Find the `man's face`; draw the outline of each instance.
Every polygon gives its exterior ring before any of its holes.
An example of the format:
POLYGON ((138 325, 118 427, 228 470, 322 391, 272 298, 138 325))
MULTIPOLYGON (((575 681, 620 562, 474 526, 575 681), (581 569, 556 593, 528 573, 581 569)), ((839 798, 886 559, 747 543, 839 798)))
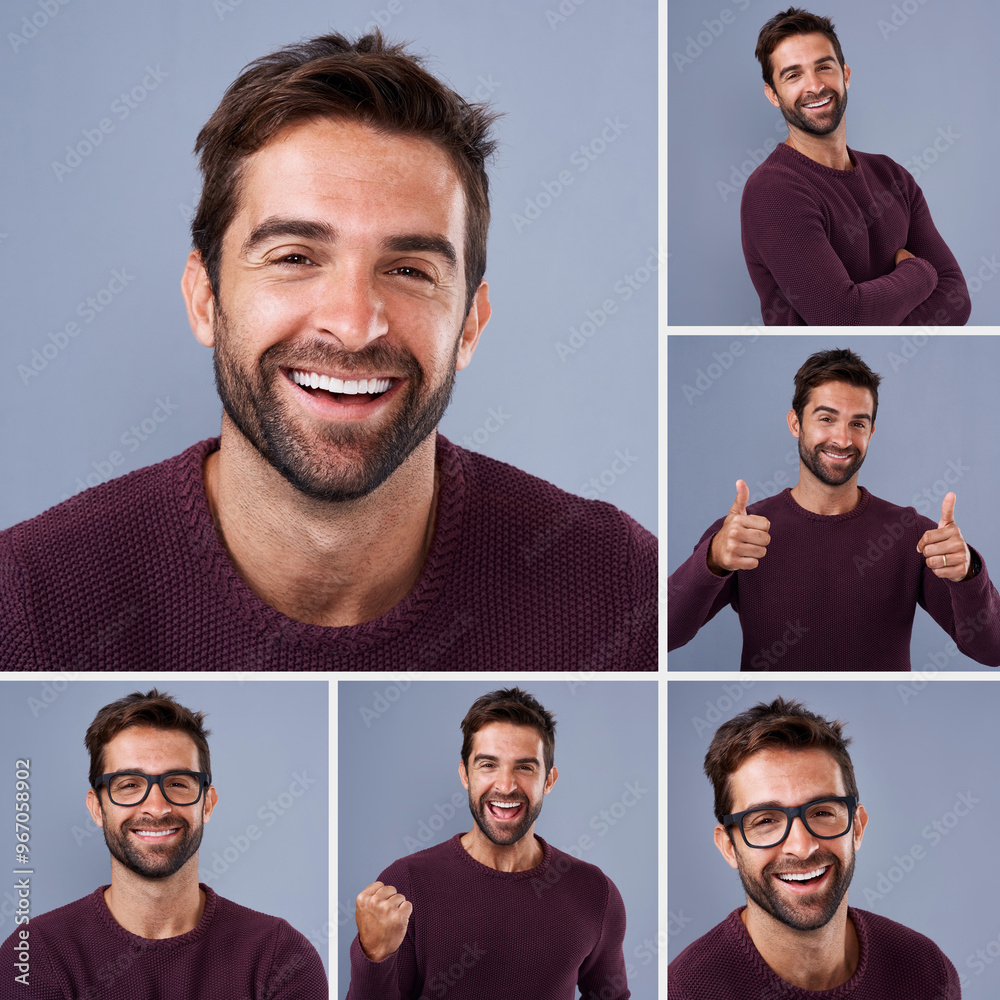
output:
POLYGON ((474 735, 467 771, 464 763, 459 764, 459 773, 464 787, 468 790, 470 810, 481 832, 496 846, 509 846, 515 844, 531 831, 542 807, 542 799, 551 789, 557 777, 555 766, 545 775, 542 737, 534 727, 502 722, 487 724, 474 735))
POLYGON ((239 209, 224 238, 217 303, 210 298, 205 277, 189 297, 189 309, 198 339, 215 349, 216 382, 228 417, 260 453, 305 495, 329 502, 366 496, 388 478, 436 427, 449 401, 455 372, 468 364, 490 309, 484 283, 467 312, 464 255, 466 208, 463 186, 446 153, 424 138, 380 135, 356 122, 321 120, 292 125, 245 162, 239 209))
POLYGON ((801 423, 793 410, 788 413, 789 428, 798 441, 799 456, 803 466, 818 480, 828 486, 842 486, 856 476, 864 461, 873 429, 874 400, 869 390, 841 382, 828 382, 813 389, 804 407, 801 423))
MULTIPOLYGON (((204 824, 210 817, 217 797, 214 787, 209 787, 198 802, 190 806, 176 806, 164 798, 158 785, 152 785, 144 802, 135 806, 117 806, 111 802, 105 786, 88 792, 87 804, 95 822, 103 828, 106 843, 112 855, 129 870, 145 878, 158 879, 169 877, 181 869, 198 851, 202 838, 204 824)), ((197 749, 192 739, 184 733, 145 726, 135 726, 125 730, 110 741, 104 749, 104 773, 120 771, 155 774, 179 770, 200 771, 197 749)))
MULTIPOLYGON (((786 839, 777 847, 762 849, 748 848, 738 828, 715 827, 715 843, 729 864, 738 871, 749 900, 779 922, 795 930, 808 931, 823 927, 833 918, 845 897, 854 872, 855 852, 860 845, 867 816, 863 807, 858 806, 851 832, 840 838, 821 840, 811 835, 797 816, 786 839), (815 874, 808 881, 790 881, 780 878, 792 874, 815 874)), ((768 804, 793 807, 819 798, 846 795, 840 766, 829 753, 816 749, 795 750, 765 749, 751 756, 730 778, 733 813, 768 804)))
POLYGON ((788 36, 771 53, 773 88, 765 85, 765 93, 769 101, 780 110, 790 126, 814 135, 826 135, 838 129, 846 109, 851 67, 841 68, 831 41, 821 33, 788 36))

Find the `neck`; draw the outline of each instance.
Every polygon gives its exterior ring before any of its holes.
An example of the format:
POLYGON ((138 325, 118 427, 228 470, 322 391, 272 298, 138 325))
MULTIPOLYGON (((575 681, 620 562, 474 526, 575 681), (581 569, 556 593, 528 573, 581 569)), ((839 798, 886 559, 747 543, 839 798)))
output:
POLYGON ((823 136, 814 135, 789 125, 789 136, 785 143, 816 162, 833 169, 844 170, 854 169, 846 144, 846 122, 842 120, 835 131, 823 136))
POLYGON ((849 512, 855 508, 861 499, 860 489, 857 485, 857 473, 846 483, 839 486, 830 486, 817 479, 804 466, 800 465, 800 480, 791 491, 792 497, 799 506, 811 512, 822 515, 837 515, 849 512))
POLYGON ((461 837, 462 847, 476 860, 485 865, 498 871, 511 872, 525 871, 535 867, 543 860, 544 850, 540 842, 535 838, 532 825, 528 832, 515 844, 504 846, 495 844, 487 838, 477 826, 461 837))
POLYGON ((382 485, 362 499, 334 504, 307 498, 281 476, 224 416, 221 448, 206 459, 204 473, 206 493, 216 527, 233 563, 251 589, 266 603, 293 619, 314 624, 343 627, 367 621, 385 614, 405 597, 419 577, 433 534, 437 495, 435 459, 436 434, 429 435, 382 485))
POLYGON ((791 928, 777 920, 750 900, 741 917, 754 945, 767 965, 782 979, 799 988, 818 991, 834 988, 848 981, 856 970, 859 959, 859 944, 856 931, 847 914, 846 896, 830 921, 823 927, 808 931, 802 931, 791 928))
POLYGON ((112 857, 112 883, 104 893, 104 900, 114 920, 129 932, 148 939, 161 939, 179 936, 193 930, 202 918, 207 898, 198 883, 197 853, 175 874, 163 879, 147 879, 133 872, 112 857))

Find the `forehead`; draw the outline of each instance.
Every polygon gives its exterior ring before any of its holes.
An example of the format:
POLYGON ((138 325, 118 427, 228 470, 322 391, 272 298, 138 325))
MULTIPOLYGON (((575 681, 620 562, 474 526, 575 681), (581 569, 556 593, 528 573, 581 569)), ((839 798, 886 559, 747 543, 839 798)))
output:
POLYGON ((772 802, 786 806, 794 806, 825 795, 846 795, 840 767, 834 757, 826 751, 818 749, 789 750, 772 748, 762 750, 748 758, 729 778, 733 813, 739 812, 757 803, 772 802))
POLYGON ((838 381, 830 381, 813 388, 808 398, 807 410, 820 406, 829 406, 846 413, 865 412, 871 414, 874 404, 874 397, 869 389, 838 381))
POLYGON ((831 57, 839 64, 832 42, 825 34, 815 32, 813 33, 791 35, 781 41, 773 50, 771 56, 771 66, 776 79, 784 68, 793 65, 811 65, 827 56, 831 57))
POLYGON ((538 730, 531 726, 514 724, 507 722, 493 722, 483 727, 474 734, 472 742, 472 758, 477 754, 486 754, 500 758, 515 758, 534 757, 542 762, 543 756, 543 740, 538 730))
POLYGON ((103 764, 105 773, 134 768, 150 773, 160 773, 171 770, 199 770, 199 759, 196 745, 190 736, 176 730, 162 730, 147 726, 133 726, 118 734, 105 745, 103 764))
POLYGON ((317 119, 290 125, 244 163, 238 212, 230 229, 248 230, 264 219, 273 216, 322 220, 340 231, 362 230, 365 222, 375 232, 387 228, 408 233, 426 232, 429 225, 447 231, 461 232, 465 219, 465 199, 460 177, 447 152, 426 138, 396 134, 383 134, 358 122, 332 119, 317 119))

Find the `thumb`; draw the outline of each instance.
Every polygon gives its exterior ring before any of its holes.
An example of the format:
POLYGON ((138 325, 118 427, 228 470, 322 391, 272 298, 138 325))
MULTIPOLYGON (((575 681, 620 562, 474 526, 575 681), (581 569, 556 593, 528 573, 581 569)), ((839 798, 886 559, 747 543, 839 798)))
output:
POLYGON ((730 514, 746 514, 747 503, 749 499, 749 489, 744 480, 737 480, 736 485, 737 491, 735 500, 730 510, 730 514))
POLYGON ((937 527, 942 528, 950 524, 954 523, 954 511, 956 500, 956 496, 953 492, 949 492, 944 496, 942 504, 941 519, 937 527))

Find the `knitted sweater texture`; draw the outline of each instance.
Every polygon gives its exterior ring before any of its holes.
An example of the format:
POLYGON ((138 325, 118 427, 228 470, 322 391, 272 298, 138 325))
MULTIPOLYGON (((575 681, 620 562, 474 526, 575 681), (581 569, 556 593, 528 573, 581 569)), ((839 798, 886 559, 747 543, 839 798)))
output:
POLYGON ((741 906, 713 929, 686 948, 668 967, 668 1000, 961 1000, 960 984, 954 965, 929 938, 889 919, 867 911, 849 908, 848 915, 856 930, 859 943, 859 963, 852 977, 845 983, 830 990, 808 990, 796 987, 776 975, 765 963, 741 921, 741 906))
POLYGON ((130 933, 114 920, 104 901, 105 886, 72 903, 28 920, 0 946, 0 1000, 223 1000, 326 1000, 328 989, 323 963, 311 943, 284 920, 248 909, 217 895, 202 883, 207 902, 199 924, 186 934, 164 939, 149 939, 130 933), (28 957, 27 986, 16 980, 24 954, 28 957))
POLYGON ((558 850, 539 838, 545 854, 539 866, 523 872, 501 872, 479 863, 464 850, 460 834, 446 842, 395 862, 378 877, 404 895, 414 905, 403 943, 395 953, 377 964, 366 957, 356 936, 351 946, 351 984, 347 1000, 408 1000, 446 996, 448 1000, 528 1000, 574 1000, 577 986, 585 999, 626 1000, 632 995, 627 986, 622 946, 625 930, 625 910, 616 886, 597 867, 558 850))
MULTIPOLYGON (((957 583, 941 580, 930 571, 915 546, 924 532, 938 526, 911 507, 901 508, 878 498, 862 487, 860 500, 854 509, 841 515, 819 515, 798 506, 789 489, 748 507, 748 513, 769 518, 771 541, 757 568, 716 577, 707 567, 707 550, 725 518, 718 519, 703 535, 693 553, 668 579, 668 647, 673 650, 690 641, 700 628, 728 604, 738 613, 743 633, 741 670, 824 670, 829 671, 910 670, 910 641, 916 605, 920 605, 948 632, 958 649, 978 662, 992 666, 1000 665, 1000 597, 990 580, 984 563, 976 577, 957 583)), ((732 669, 732 663, 712 663, 713 669, 732 669)))
POLYGON ((855 168, 843 171, 822 165, 781 142, 747 180, 741 202, 742 243, 750 278, 759 296, 765 325, 965 325, 971 313, 970 297, 959 265, 934 225, 923 194, 910 172, 886 156, 848 150, 855 168), (895 253, 903 247, 915 256, 895 264, 895 253))
POLYGON ((205 493, 202 463, 219 441, 204 441, 171 459, 88 490, 33 519, 0 533, 0 669, 83 671, 153 669, 180 670, 655 670, 657 647, 656 539, 632 519, 607 503, 579 498, 507 465, 450 444, 438 436, 439 491, 434 534, 422 572, 410 593, 384 616, 354 626, 335 628, 297 622, 264 603, 239 575, 215 529, 205 493))

